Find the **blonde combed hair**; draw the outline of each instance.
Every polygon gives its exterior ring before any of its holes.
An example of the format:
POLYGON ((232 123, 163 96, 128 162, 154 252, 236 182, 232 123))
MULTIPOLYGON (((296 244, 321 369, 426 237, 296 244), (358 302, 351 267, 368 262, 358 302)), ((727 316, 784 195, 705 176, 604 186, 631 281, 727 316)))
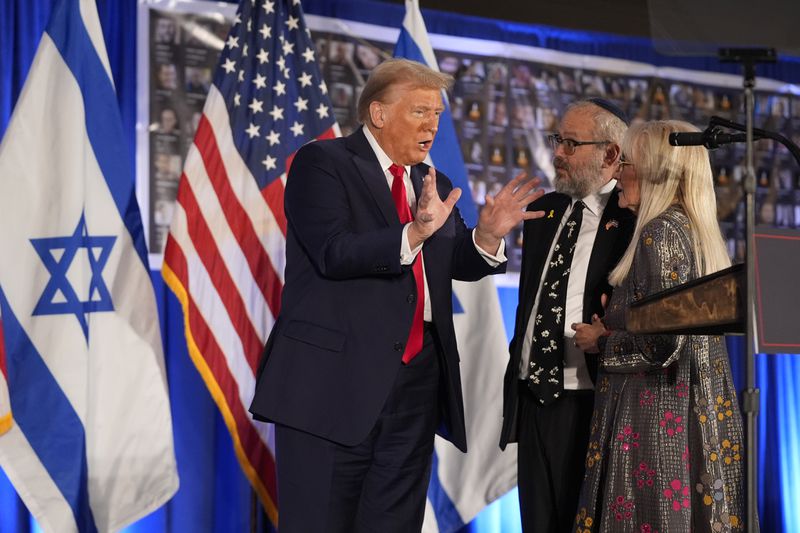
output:
POLYGON ((360 123, 364 124, 368 122, 370 104, 374 101, 383 101, 394 86, 405 84, 413 89, 419 88, 436 89, 447 91, 453 86, 454 79, 451 75, 436 71, 421 63, 401 58, 392 58, 383 62, 373 69, 362 90, 357 106, 357 116, 360 123))
POLYGON ((701 146, 672 147, 668 141, 669 134, 675 132, 698 132, 697 128, 684 121, 667 120, 646 122, 631 126, 622 140, 622 151, 633 164, 640 187, 640 201, 637 220, 631 242, 618 264, 608 277, 612 286, 620 286, 630 271, 642 228, 674 204, 680 205, 689 219, 697 268, 700 275, 706 275, 730 266, 730 261, 717 219, 716 201, 709 157, 706 149, 701 146))

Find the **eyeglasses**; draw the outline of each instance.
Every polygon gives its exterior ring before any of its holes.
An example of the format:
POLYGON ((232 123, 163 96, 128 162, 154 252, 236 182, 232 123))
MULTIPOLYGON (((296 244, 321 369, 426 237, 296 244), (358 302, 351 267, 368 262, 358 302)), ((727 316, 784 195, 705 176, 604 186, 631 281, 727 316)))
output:
POLYGON ((634 166, 633 162, 629 161, 624 155, 621 155, 618 163, 620 168, 620 169, 626 165, 634 166))
POLYGON ((573 155, 578 146, 589 145, 596 145, 609 144, 611 141, 579 141, 572 139, 564 138, 558 133, 547 135, 548 142, 549 141, 554 152, 557 151, 558 147, 563 145, 564 153, 567 155, 573 155))

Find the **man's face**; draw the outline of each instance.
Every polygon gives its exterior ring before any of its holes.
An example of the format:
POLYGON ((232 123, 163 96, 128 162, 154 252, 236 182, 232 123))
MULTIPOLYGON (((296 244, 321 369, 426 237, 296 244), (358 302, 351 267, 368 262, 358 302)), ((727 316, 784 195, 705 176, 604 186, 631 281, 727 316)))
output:
POLYGON ((444 110, 441 93, 438 89, 419 88, 411 89, 402 84, 392 89, 387 96, 385 102, 372 102, 371 107, 371 117, 376 130, 373 131, 379 144, 394 163, 402 165, 412 165, 422 162, 428 154, 437 131, 440 114, 444 110))
MULTIPOLYGON (((598 191, 602 187, 606 180, 602 175, 603 161, 606 145, 586 145, 576 146, 572 154, 568 156, 563 143, 557 147, 554 156, 554 166, 556 171, 555 190, 577 199, 583 198, 598 191)), ((562 138, 578 141, 602 141, 606 139, 597 138, 593 130, 594 122, 586 110, 576 109, 567 113, 562 121, 558 132, 562 138)))

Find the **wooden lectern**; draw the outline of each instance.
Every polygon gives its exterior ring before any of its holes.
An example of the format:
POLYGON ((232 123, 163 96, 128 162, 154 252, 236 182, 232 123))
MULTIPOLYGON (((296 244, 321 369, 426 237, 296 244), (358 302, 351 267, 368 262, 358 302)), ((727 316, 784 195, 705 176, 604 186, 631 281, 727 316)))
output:
POLYGON ((626 312, 627 331, 638 334, 686 334, 715 335, 735 333, 743 334, 745 330, 745 307, 746 285, 744 264, 737 264, 729 268, 649 296, 631 305, 626 312))

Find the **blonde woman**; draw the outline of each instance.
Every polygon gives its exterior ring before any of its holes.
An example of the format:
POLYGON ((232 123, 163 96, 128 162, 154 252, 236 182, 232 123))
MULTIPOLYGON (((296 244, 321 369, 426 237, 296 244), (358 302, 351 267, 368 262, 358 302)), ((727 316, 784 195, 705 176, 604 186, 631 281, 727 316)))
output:
POLYGON ((622 142, 623 157, 618 172, 621 204, 639 215, 631 244, 608 280, 616 287, 603 319, 594 316, 592 324, 574 324, 576 342, 584 351, 601 353, 585 475, 576 520, 576 531, 652 532, 720 532, 742 527, 744 509, 742 424, 723 338, 698 335, 634 335, 625 331, 625 310, 629 304, 649 295, 727 267, 730 263, 717 221, 711 168, 706 150, 701 147, 671 147, 667 141, 671 132, 698 131, 690 124, 677 121, 654 121, 631 126, 622 142))

